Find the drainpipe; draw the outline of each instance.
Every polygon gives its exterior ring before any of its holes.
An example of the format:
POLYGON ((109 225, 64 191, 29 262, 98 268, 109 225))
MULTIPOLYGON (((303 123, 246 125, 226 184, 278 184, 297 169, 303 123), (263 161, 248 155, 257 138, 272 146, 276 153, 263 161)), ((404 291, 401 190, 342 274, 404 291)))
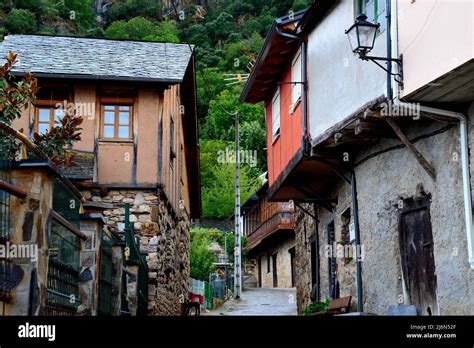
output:
MULTIPOLYGON (((464 208, 465 216, 466 233, 468 248, 468 259, 471 269, 474 269, 474 234, 472 220, 472 196, 470 184, 469 161, 469 148, 468 141, 467 118, 464 114, 446 110, 424 106, 420 106, 420 111, 452 118, 459 121, 460 142, 463 189, 464 208)), ((390 30, 394 39, 392 43, 392 49, 397 58, 399 54, 398 49, 398 26, 397 22, 398 16, 395 16, 395 19, 392 23, 390 30)), ((399 83, 392 77, 392 87, 394 91, 397 91, 395 101, 394 99, 395 105, 402 106, 407 106, 407 103, 401 103, 398 98, 399 92, 399 83)), ((391 0, 394 11, 397 15, 397 0, 391 0)))
POLYGON ((319 220, 318 207, 317 203, 313 203, 314 213, 313 222, 315 226, 314 234, 315 242, 315 252, 316 282, 316 301, 320 301, 320 256, 319 252, 320 248, 319 241, 319 220))
POLYGON ((359 222, 359 214, 357 193, 356 178, 355 172, 356 171, 352 170, 351 177, 351 187, 353 211, 354 225, 355 236, 356 246, 356 266, 357 300, 357 306, 358 312, 363 312, 363 301, 362 268, 361 262, 362 262, 360 253, 361 249, 360 233, 359 222))

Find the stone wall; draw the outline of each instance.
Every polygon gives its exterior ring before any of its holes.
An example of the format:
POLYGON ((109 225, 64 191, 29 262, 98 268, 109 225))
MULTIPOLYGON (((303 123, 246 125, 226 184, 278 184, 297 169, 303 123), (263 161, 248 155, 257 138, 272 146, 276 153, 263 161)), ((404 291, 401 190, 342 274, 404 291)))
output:
POLYGON ((10 195, 10 224, 12 233, 10 243, 17 246, 37 247, 37 254, 34 260, 30 258, 10 258, 18 274, 17 283, 12 292, 12 298, 8 303, 2 302, 5 307, 0 309, 7 315, 37 315, 42 307, 44 308, 46 300, 48 257, 49 252, 47 235, 50 212, 52 204, 53 190, 53 181, 51 176, 42 169, 23 169, 11 171, 11 183, 29 193, 24 200, 10 195))
MULTIPOLYGON (((364 249, 362 268, 364 311, 384 315, 390 305, 410 304, 403 278, 400 260, 398 202, 405 199, 431 196, 430 212, 434 245, 434 256, 437 281, 437 298, 440 315, 472 315, 474 306, 474 276, 468 262, 466 232, 464 220, 464 210, 458 124, 451 129, 421 139, 414 144, 436 170, 436 182, 425 172, 409 150, 403 147, 381 153, 363 162, 355 168, 357 180, 361 242, 364 249)), ((334 213, 319 207, 320 279, 320 298, 325 299, 329 294, 328 258, 326 254, 328 225, 334 220, 335 240, 340 241, 353 219, 350 185, 340 182, 332 191, 337 200, 334 213), (344 215, 349 210, 349 222, 344 215)), ((297 291, 298 309, 300 313, 310 303, 311 285, 311 269, 309 240, 314 232, 313 219, 298 209, 296 234, 297 276, 297 291)), ((340 297, 351 295, 353 299, 353 309, 357 308, 357 294, 355 261, 337 257, 338 273, 337 277, 340 287, 340 297)), ((416 121, 405 131, 410 139, 439 130, 447 125, 439 122, 416 121)), ((356 155, 355 163, 371 154, 399 144, 396 139, 383 139, 374 145, 366 148, 356 155)), ((469 136, 471 143, 474 136, 474 128, 470 125, 469 136)), ((311 206, 306 207, 312 211, 311 206)))
POLYGON ((119 234, 123 234, 125 217, 125 203, 130 203, 130 220, 133 224, 135 232, 139 237, 141 254, 147 254, 147 261, 149 269, 149 295, 148 309, 150 315, 179 315, 181 311, 180 295, 187 296, 189 276, 189 219, 185 213, 176 214, 171 207, 164 193, 160 190, 141 190, 137 189, 117 190, 112 190, 106 193, 102 192, 98 189, 83 192, 84 196, 90 201, 105 208, 104 213, 107 227, 119 234))
POLYGON ((261 283, 263 287, 273 287, 273 273, 274 273, 271 255, 277 253, 277 288, 292 288, 291 267, 291 259, 289 250, 295 246, 295 238, 289 238, 272 247, 267 249, 265 253, 259 255, 256 257, 261 259, 261 267, 260 272, 262 279, 261 283), (270 266, 268 269, 268 261, 270 261, 270 266))
MULTIPOLYGON (((296 295, 298 314, 302 314, 304 309, 311 303, 310 299, 310 295, 312 287, 311 262, 310 240, 315 228, 314 219, 312 218, 300 209, 296 207, 295 210, 295 242, 296 272, 295 276, 296 288, 296 295)), ((303 207, 313 213, 313 207, 309 204, 303 204, 303 207)))

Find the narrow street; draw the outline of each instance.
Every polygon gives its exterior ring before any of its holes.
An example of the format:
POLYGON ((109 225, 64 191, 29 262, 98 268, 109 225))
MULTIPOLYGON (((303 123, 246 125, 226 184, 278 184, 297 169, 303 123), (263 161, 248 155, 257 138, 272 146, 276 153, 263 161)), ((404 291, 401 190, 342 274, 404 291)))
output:
POLYGON ((202 315, 214 315, 237 316, 279 316, 297 315, 296 298, 296 290, 293 288, 252 288, 244 291, 243 292, 240 299, 231 299, 218 308, 205 313, 203 310, 202 315))

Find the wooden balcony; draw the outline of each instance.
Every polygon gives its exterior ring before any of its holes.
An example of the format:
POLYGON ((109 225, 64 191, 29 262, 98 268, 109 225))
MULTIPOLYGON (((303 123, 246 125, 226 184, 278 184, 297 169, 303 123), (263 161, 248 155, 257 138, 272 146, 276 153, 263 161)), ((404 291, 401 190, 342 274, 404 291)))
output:
POLYGON ((247 248, 252 249, 258 245, 264 240, 270 237, 276 235, 280 231, 286 231, 295 229, 295 224, 294 213, 291 211, 281 211, 277 212, 258 226, 256 229, 247 234, 247 248))

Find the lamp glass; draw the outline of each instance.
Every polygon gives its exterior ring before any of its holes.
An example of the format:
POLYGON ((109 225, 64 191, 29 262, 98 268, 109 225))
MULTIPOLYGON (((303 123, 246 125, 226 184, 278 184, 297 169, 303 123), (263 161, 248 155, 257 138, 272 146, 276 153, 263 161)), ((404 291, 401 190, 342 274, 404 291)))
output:
POLYGON ((377 26, 360 24, 361 25, 357 25, 357 30, 359 45, 359 49, 363 49, 367 52, 373 49, 376 34, 377 28, 377 26))

